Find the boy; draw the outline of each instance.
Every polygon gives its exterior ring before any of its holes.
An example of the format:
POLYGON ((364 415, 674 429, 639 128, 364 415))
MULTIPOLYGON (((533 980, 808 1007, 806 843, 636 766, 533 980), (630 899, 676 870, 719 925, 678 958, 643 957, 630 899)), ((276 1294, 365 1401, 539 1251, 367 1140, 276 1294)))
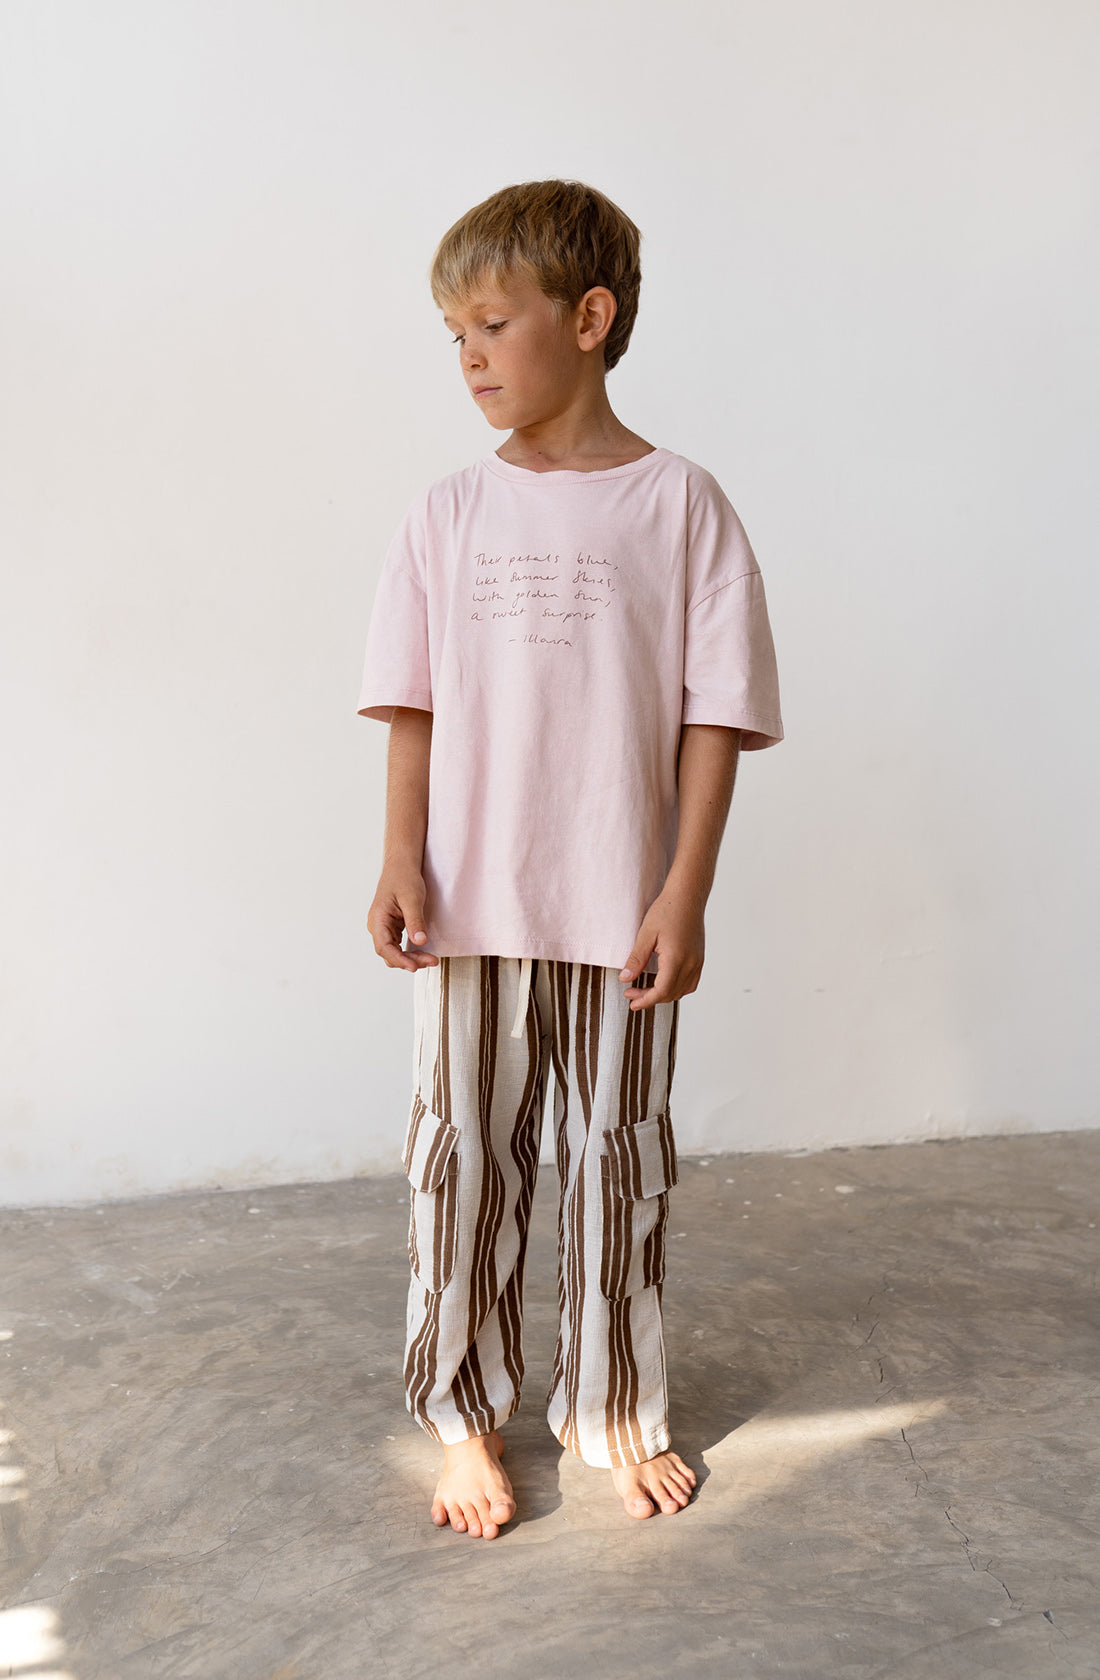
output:
POLYGON ((553 1071, 559 1176, 559 1337, 548 1402, 553 1433, 588 1463, 609 1468, 628 1515, 674 1514, 687 1504, 696 1478, 669 1443, 661 1316, 665 1223, 677 1166, 669 1113, 679 999, 697 987, 704 956, 703 917, 741 749, 763 748, 782 738, 775 660, 760 572, 737 515, 707 471, 627 429, 610 409, 604 381, 630 341, 640 287, 639 229, 601 193, 574 181, 538 181, 504 189, 466 214, 441 240, 430 277, 471 395, 507 441, 472 467, 443 478, 416 497, 388 551, 372 615, 359 714, 390 722, 384 864, 367 924, 382 960, 413 973, 417 1075, 403 1161, 412 1186, 406 1387, 409 1410, 446 1455, 431 1514, 436 1524, 491 1540, 516 1512, 498 1429, 520 1402, 522 1276, 544 1098, 553 1071))

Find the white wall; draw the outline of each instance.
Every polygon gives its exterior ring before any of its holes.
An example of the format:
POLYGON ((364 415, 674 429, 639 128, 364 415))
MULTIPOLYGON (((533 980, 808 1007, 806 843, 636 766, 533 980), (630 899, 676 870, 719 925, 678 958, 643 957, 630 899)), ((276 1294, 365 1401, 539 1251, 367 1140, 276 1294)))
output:
POLYGON ((744 760, 712 913, 704 987, 684 1008, 676 1119, 683 1149, 781 1148, 1097 1124, 1096 663, 1097 243, 1099 13, 1083 2, 727 0, 526 7, 416 0, 395 8, 333 0, 9 0, 0 17, 2 228, 5 792, 0 1201, 31 1203, 394 1169, 408 1106, 410 984, 377 962, 363 927, 379 856, 385 729, 354 716, 366 622, 383 547, 414 491, 500 442, 470 405, 424 281, 435 239, 462 211, 508 181, 563 173, 592 181, 621 203, 645 231, 643 311, 611 398, 631 427, 713 469, 740 510, 764 570, 780 660, 788 741, 744 760))

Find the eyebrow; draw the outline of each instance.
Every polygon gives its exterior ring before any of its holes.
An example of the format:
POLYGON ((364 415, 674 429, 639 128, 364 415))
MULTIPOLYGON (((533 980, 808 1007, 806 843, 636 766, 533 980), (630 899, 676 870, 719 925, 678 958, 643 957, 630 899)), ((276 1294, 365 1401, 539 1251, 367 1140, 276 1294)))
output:
MULTIPOLYGON (((493 307, 488 300, 475 299, 467 307, 470 314, 475 316, 490 313, 496 313, 500 310, 493 307)), ((443 324, 449 328, 453 328, 457 323, 453 317, 443 314, 443 324)))

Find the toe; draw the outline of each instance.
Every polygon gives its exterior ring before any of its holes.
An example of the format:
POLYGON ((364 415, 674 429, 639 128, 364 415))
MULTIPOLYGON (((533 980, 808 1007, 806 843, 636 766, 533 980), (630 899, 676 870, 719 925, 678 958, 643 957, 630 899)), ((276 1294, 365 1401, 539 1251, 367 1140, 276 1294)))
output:
POLYGON ((456 1505, 447 1507, 447 1514, 451 1528, 456 1532, 465 1532, 467 1526, 465 1518, 460 1507, 456 1505))
POLYGON ((437 1500, 433 1502, 431 1509, 431 1520, 438 1526, 445 1526, 448 1521, 448 1514, 446 1506, 443 1501, 437 1500))
POLYGON ((490 1506, 487 1499, 478 1497, 466 1508, 470 1526, 471 1534, 476 1531, 483 1534, 489 1525, 493 1526, 490 1506))
POLYGON ((653 1512, 653 1506, 651 1501, 647 1496, 638 1494, 626 1500, 627 1513, 634 1518, 641 1519, 650 1517, 653 1512))

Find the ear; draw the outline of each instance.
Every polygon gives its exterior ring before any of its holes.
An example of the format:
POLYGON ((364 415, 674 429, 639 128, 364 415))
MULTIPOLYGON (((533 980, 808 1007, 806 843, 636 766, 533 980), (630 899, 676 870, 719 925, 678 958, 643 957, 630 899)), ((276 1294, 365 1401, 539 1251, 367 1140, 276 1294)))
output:
POLYGON ((589 289, 579 301, 575 313, 578 346, 585 351, 595 350, 604 342, 611 328, 617 309, 616 301, 608 288, 597 286, 589 289))

